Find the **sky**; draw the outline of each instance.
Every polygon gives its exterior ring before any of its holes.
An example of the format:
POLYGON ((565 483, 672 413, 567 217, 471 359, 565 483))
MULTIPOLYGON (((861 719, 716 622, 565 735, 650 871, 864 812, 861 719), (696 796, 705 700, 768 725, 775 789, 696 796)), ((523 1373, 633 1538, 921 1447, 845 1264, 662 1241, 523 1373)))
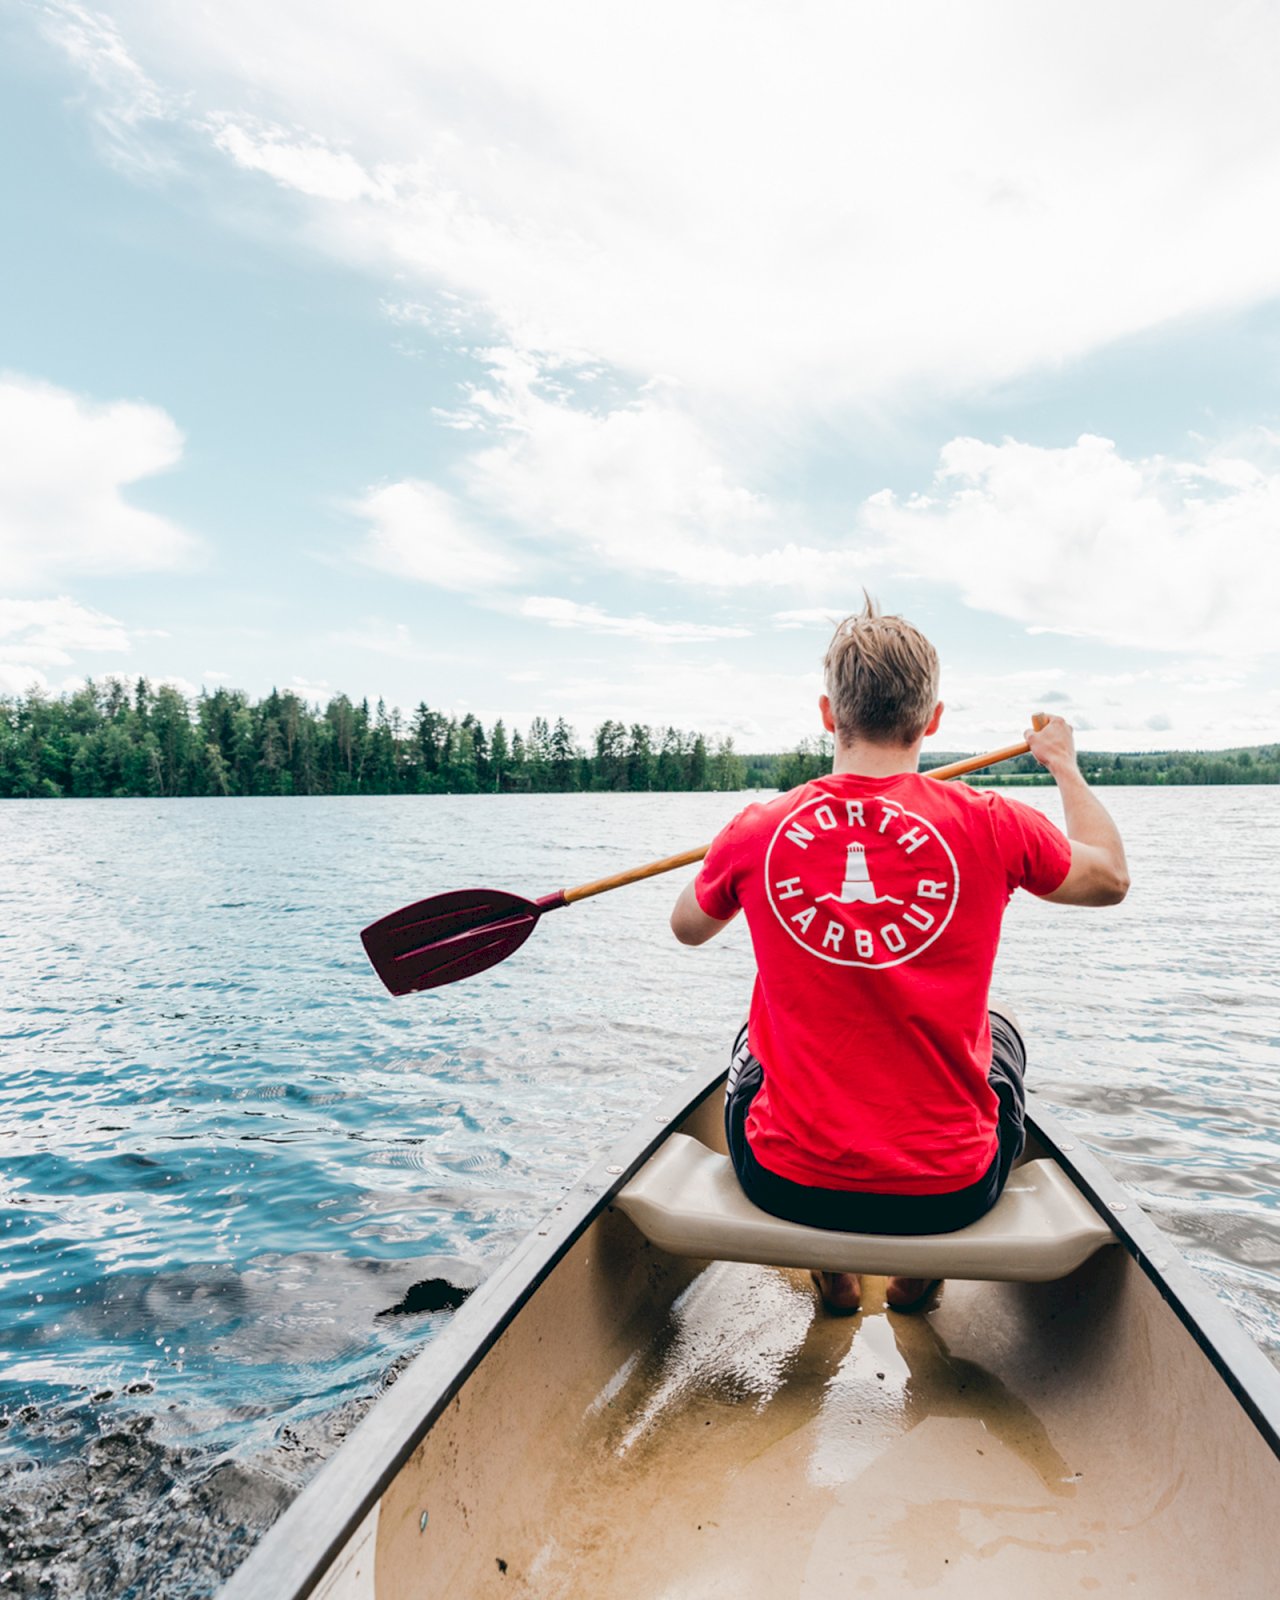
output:
POLYGON ((217 6, 0 0, 0 693, 57 692, 111 674, 325 699, 338 692, 516 725, 564 715, 584 742, 605 717, 731 735, 743 751, 787 748, 817 732, 822 656, 833 625, 870 593, 931 636, 943 660, 941 749, 979 749, 1017 739, 1035 708, 1064 713, 1089 749, 1218 748, 1280 738, 1280 9, 1271 5, 920 0, 894 7, 842 0, 424 5, 418 0, 220 0, 217 6))

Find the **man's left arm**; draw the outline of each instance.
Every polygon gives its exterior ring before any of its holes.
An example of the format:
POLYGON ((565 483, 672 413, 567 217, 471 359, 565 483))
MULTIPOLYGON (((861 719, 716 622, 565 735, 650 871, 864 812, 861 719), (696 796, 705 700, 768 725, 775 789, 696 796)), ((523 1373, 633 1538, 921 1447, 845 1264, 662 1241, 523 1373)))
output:
POLYGON ((670 924, 676 939, 684 945, 695 946, 703 944, 727 927, 732 918, 721 920, 708 915, 699 904, 694 879, 686 885, 678 898, 671 914, 670 924))

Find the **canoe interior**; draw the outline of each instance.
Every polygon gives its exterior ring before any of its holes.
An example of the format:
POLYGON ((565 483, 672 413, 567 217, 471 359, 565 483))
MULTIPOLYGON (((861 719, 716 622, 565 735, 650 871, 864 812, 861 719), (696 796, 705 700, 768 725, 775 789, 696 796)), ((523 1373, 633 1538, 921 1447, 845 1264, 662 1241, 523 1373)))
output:
MULTIPOLYGON (((317 1592, 326 1600, 431 1600, 445 1596, 718 1597, 917 1593, 970 1597, 994 1584, 1026 1583, 1037 1596, 1216 1594, 1273 1596, 1280 1553, 1280 1462, 1155 1287, 1122 1248, 1107 1248, 1069 1278, 1049 1285, 952 1283, 929 1318, 889 1315, 874 1279, 859 1317, 819 1316, 806 1274, 741 1264, 679 1261, 654 1249, 612 1208, 593 1223, 519 1313, 405 1465, 317 1592)), ((682 1127, 720 1145, 718 1094, 712 1093, 682 1127)))

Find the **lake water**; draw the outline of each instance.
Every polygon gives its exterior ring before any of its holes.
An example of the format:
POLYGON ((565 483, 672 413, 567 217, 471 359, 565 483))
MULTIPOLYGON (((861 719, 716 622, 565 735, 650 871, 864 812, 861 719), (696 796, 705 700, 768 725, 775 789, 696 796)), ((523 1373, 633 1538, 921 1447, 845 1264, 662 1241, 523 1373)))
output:
MULTIPOLYGON (((475 1284, 607 1144, 671 1083, 724 1048, 749 996, 752 957, 743 928, 696 952, 675 946, 665 922, 682 873, 556 913, 509 962, 461 985, 393 1002, 366 966, 357 931, 371 918, 428 893, 480 883, 537 895, 706 841, 746 798, 718 794, 3 803, 0 816, 0 1586, 21 1596, 206 1596, 448 1311, 395 1312, 423 1279, 475 1284)), ((1061 1112, 1165 1228, 1253 1336, 1280 1361, 1280 1037, 1280 788, 1102 790, 1127 839, 1135 887, 1122 908, 1089 912, 1014 898, 995 987, 1019 1009, 1030 1041, 1030 1086, 1061 1112)), ((1059 816, 1056 794, 1038 789, 1030 800, 1059 816)))

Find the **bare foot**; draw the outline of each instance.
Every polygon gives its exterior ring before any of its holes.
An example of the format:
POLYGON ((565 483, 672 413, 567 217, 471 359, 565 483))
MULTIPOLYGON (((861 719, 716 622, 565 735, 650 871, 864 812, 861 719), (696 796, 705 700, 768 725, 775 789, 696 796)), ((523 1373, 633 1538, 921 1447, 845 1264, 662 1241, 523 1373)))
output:
POLYGON ((811 1275, 827 1311, 839 1315, 852 1315, 860 1309, 861 1289, 860 1278, 854 1274, 815 1271, 811 1275))
POLYGON ((943 1280, 902 1277, 892 1277, 886 1282, 885 1299, 890 1309, 906 1313, 932 1309, 943 1280))

